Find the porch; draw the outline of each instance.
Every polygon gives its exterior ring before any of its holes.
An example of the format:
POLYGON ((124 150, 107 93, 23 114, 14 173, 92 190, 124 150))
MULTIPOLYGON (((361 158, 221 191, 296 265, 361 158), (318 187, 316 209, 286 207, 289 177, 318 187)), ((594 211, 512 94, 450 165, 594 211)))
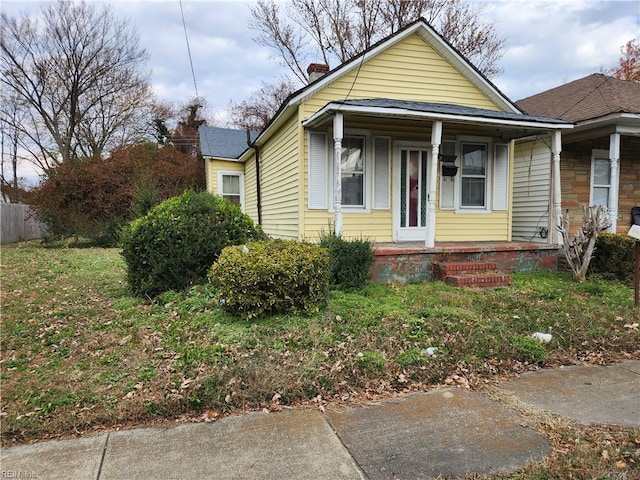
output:
POLYGON ((484 267, 491 264, 490 270, 494 270, 498 274, 507 274, 515 272, 529 272, 541 269, 555 271, 558 267, 559 246, 554 245, 526 242, 435 242, 434 248, 426 248, 424 242, 406 242, 402 243, 374 243, 373 248, 375 259, 370 271, 372 276, 371 280, 378 283, 405 283, 431 281, 440 279, 438 267, 442 264, 468 264, 472 270, 472 264, 484 267))

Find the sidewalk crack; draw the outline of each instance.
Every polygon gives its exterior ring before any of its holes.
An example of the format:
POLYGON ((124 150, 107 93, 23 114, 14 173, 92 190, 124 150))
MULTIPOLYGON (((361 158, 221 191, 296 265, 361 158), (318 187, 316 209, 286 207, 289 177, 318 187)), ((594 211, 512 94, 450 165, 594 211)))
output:
POLYGON ((96 480, 100 480, 104 462, 110 438, 110 432, 107 434, 103 449, 99 467, 97 475, 96 480))

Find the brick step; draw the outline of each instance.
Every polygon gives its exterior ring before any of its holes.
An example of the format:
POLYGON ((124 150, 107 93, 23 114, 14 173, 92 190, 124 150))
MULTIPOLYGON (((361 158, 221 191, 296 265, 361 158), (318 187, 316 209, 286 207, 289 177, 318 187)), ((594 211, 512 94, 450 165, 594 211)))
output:
POLYGON ((451 275, 459 275, 475 273, 480 273, 490 271, 495 271, 498 265, 494 262, 440 262, 436 264, 437 277, 443 279, 451 275))
POLYGON ((448 275, 444 278, 445 283, 456 287, 479 288, 489 288, 507 286, 511 284, 511 278, 509 274, 490 272, 483 272, 481 273, 472 273, 448 275))

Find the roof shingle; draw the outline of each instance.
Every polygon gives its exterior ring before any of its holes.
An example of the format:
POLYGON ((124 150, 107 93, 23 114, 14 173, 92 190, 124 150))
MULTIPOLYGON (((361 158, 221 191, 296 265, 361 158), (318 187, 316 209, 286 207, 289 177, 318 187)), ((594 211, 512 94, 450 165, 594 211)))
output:
POLYGON ((640 84, 635 82, 622 80, 602 74, 596 73, 515 102, 521 109, 530 114, 559 118, 573 122, 577 122, 597 118, 616 113, 640 113, 640 84))
MULTIPOLYGON (((210 157, 236 159, 240 157, 245 150, 249 147, 247 141, 247 131, 243 130, 205 126, 201 126, 199 129, 201 152, 204 157, 210 157)), ((251 141, 255 140, 258 134, 256 131, 249 131, 251 141)))

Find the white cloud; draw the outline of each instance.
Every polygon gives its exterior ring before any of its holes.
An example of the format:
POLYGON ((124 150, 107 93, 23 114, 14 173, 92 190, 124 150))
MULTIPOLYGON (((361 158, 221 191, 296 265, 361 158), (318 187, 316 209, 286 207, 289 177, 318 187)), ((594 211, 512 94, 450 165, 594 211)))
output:
MULTIPOLYGON (((500 64, 505 73, 493 81, 506 95, 515 100, 615 65, 620 55, 620 47, 639 33, 640 5, 639 1, 579 0, 538 0, 532 1, 491 0, 482 2, 487 16, 495 21, 498 35, 505 38, 505 52, 500 64)), ((256 45, 252 40, 254 33, 247 26, 251 1, 182 0, 182 4, 199 94, 205 97, 214 110, 223 111, 231 101, 240 102, 261 86, 261 81, 270 82, 286 73, 266 48, 256 45)), ((139 33, 141 44, 149 53, 155 92, 167 101, 182 102, 195 95, 180 6, 178 0, 111 0, 114 13, 130 20, 139 33)), ((37 12, 39 3, 2 0, 2 11, 11 14, 27 9, 37 12)))

